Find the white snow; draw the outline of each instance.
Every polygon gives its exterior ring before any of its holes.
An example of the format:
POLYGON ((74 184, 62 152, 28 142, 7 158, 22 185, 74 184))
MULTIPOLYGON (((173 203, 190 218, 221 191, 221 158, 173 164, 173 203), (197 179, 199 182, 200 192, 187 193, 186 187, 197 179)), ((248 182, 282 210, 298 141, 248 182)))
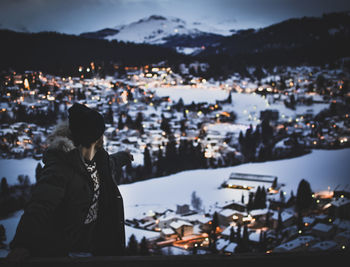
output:
MULTIPOLYGON (((295 193, 301 179, 306 179, 310 184, 313 191, 325 190, 329 186, 332 191, 338 184, 349 184, 350 165, 346 163, 350 155, 350 148, 338 150, 313 150, 312 153, 296 158, 259 163, 248 163, 233 167, 202 170, 196 170, 186 171, 160 178, 156 178, 131 184, 121 185, 119 187, 124 200, 125 216, 128 220, 144 212, 150 210, 155 211, 160 210, 171 209, 176 210, 176 205, 189 204, 191 200, 191 194, 195 190, 197 195, 202 199, 205 210, 215 209, 216 204, 234 200, 240 202, 243 193, 248 200, 248 190, 218 189, 222 182, 228 179, 232 172, 236 172, 271 175, 277 176, 279 183, 285 183, 283 190, 289 193, 292 189, 295 193)), ((10 185, 16 183, 18 174, 30 174, 33 182, 34 173, 37 161, 32 159, 19 160, 11 159, 13 160, 0 159, 0 176, 8 176, 10 185)), ((6 228, 8 240, 11 241, 21 213, 21 211, 14 216, 8 219, 0 221, 6 228)), ((139 241, 144 235, 146 238, 157 237, 160 233, 137 229, 126 226, 126 236, 127 240, 133 232, 139 241)))
POLYGON ((175 210, 177 204, 189 204, 191 200, 191 195, 194 189, 195 189, 198 196, 202 199, 204 208, 208 211, 209 208, 214 208, 219 203, 235 200, 237 202, 241 201, 242 193, 248 199, 248 190, 222 189, 218 189, 221 183, 228 178, 232 172, 237 172, 258 174, 273 175, 278 177, 278 182, 286 185, 282 188, 288 195, 292 189, 296 194, 298 185, 301 179, 306 179, 310 184, 313 191, 319 191, 329 188, 333 189, 339 184, 349 184, 349 179, 350 167, 346 160, 350 155, 350 148, 338 150, 315 150, 311 153, 297 158, 258 163, 249 163, 231 167, 214 169, 185 171, 172 175, 126 185, 120 185, 119 187, 124 199, 126 218, 132 218, 143 210, 148 209, 156 210, 160 208, 169 208, 175 210))
POLYGON ((125 232, 126 244, 127 246, 130 237, 133 233, 138 242, 140 242, 144 236, 147 239, 157 238, 160 236, 160 232, 151 231, 140 229, 134 228, 126 225, 125 228, 125 232))
POLYGON ((148 88, 156 92, 156 95, 160 97, 169 96, 171 100, 177 102, 181 97, 185 104, 191 104, 193 100, 193 102, 198 103, 202 102, 215 103, 216 100, 225 100, 228 96, 228 92, 219 88, 216 86, 211 86, 205 85, 196 87, 192 87, 189 85, 177 85, 179 86, 165 87, 160 87, 148 88))
MULTIPOLYGON (((260 112, 267 109, 278 110, 280 119, 287 121, 289 120, 293 120, 307 113, 315 115, 319 113, 322 110, 329 107, 329 104, 321 103, 315 103, 311 106, 301 105, 297 105, 295 111, 286 107, 282 101, 274 102, 254 93, 232 93, 232 104, 224 104, 224 111, 228 112, 233 111, 237 114, 237 118, 236 123, 239 124, 249 125, 250 124, 255 125, 260 123, 260 112)), ((214 84, 205 83, 196 87, 192 87, 189 85, 180 85, 168 87, 154 87, 150 84, 148 88, 156 92, 157 95, 161 97, 165 96, 169 96, 172 101, 176 103, 181 97, 185 104, 191 104, 192 101, 196 103, 205 102, 212 104, 216 103, 216 100, 223 100, 227 98, 229 94, 229 91, 214 84)))
POLYGON ((41 161, 30 158, 25 158, 23 159, 0 159, 0 180, 2 177, 6 177, 8 184, 11 185, 15 184, 19 181, 17 181, 18 175, 28 175, 30 179, 31 183, 35 183, 35 169, 37 165, 39 162, 43 165, 41 161))
POLYGON ((161 44, 166 42, 164 38, 176 35, 196 35, 202 32, 197 29, 192 27, 188 27, 185 21, 174 17, 169 17, 167 18, 159 16, 151 16, 147 18, 144 18, 140 20, 129 24, 116 27, 119 31, 117 34, 110 36, 106 37, 106 39, 111 40, 117 40, 127 42, 144 43, 157 44, 161 44))
MULTIPOLYGON (((0 224, 1 224, 5 227, 6 235, 7 240, 3 243, 5 244, 7 245, 7 247, 12 240, 15 234, 16 230, 18 224, 22 214, 23 214, 23 211, 22 210, 15 212, 11 217, 1 220, 0 219, 0 224)), ((8 250, 2 249, 0 249, 0 258, 2 257, 6 257, 8 253, 8 250)))

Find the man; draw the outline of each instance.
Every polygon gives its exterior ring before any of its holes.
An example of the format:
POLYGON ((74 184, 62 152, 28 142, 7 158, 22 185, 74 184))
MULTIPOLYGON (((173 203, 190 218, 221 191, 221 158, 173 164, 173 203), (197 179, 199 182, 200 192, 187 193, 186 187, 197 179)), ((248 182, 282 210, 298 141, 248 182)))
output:
POLYGON ((125 235, 123 201, 116 182, 115 173, 124 165, 130 163, 133 159, 132 155, 126 152, 119 152, 110 156, 103 148, 103 135, 105 128, 104 120, 101 114, 81 104, 74 104, 69 110, 69 122, 60 124, 48 138, 48 148, 44 154, 43 161, 45 165, 38 181, 33 190, 31 199, 26 207, 17 228, 16 234, 10 245, 11 250, 7 259, 21 259, 31 256, 37 256, 44 257, 53 256, 57 257, 66 256, 70 253, 81 252, 96 255, 122 255, 125 247, 125 235))

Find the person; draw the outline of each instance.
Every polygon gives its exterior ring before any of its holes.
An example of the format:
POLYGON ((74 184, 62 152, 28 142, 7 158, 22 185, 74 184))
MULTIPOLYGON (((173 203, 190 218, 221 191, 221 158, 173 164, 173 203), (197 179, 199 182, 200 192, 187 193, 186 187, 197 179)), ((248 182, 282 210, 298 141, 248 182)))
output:
POLYGON ((117 186, 119 173, 122 166, 132 163, 133 157, 129 152, 124 151, 109 155, 103 148, 103 135, 105 128, 103 116, 96 111, 76 102, 68 111, 68 121, 59 124, 47 139, 48 146, 43 157, 44 167, 32 192, 31 198, 25 208, 14 237, 10 244, 10 251, 7 257, 8 260, 25 259, 32 256, 37 257, 61 257, 68 256, 74 253, 84 253, 95 256, 114 256, 123 255, 125 247, 125 233, 123 199, 117 186))

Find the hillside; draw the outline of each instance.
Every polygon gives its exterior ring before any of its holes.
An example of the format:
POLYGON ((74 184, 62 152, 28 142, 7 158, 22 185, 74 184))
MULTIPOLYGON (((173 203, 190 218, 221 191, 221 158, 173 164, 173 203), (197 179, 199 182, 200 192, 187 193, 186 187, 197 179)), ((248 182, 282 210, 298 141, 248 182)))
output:
POLYGON ((258 30, 252 29, 239 31, 231 36, 223 38, 219 45, 208 47, 199 54, 204 59, 212 58, 219 55, 224 55, 237 63, 271 66, 275 65, 318 64, 330 63, 342 57, 346 57, 350 56, 350 52, 348 48, 350 44, 350 12, 336 13, 326 14, 321 17, 306 17, 299 19, 291 19, 258 30))
POLYGON ((0 30, 1 47, 0 54, 0 70, 4 70, 10 68, 18 72, 26 70, 39 70, 50 73, 62 75, 67 74, 74 74, 78 75, 78 66, 95 62, 95 65, 100 65, 105 66, 105 71, 108 71, 108 64, 112 62, 122 64, 140 65, 165 60, 181 60, 181 57, 175 52, 168 48, 153 46, 145 44, 137 44, 103 40, 97 39, 90 39, 73 35, 62 34, 54 32, 28 33, 22 33, 6 30, 0 30))

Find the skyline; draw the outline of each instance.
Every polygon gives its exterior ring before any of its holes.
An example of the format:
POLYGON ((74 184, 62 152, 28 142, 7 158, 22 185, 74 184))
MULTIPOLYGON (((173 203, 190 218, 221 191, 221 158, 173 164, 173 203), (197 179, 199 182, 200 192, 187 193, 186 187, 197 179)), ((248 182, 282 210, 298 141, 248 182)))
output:
POLYGON ((298 18, 306 16, 321 16, 326 13, 345 11, 350 11, 350 2, 342 0, 308 0, 304 1, 298 0, 221 0, 214 1, 210 0, 173 1, 167 0, 77 0, 73 1, 63 0, 0 0, 0 28, 26 32, 55 31, 70 34, 79 34, 83 32, 96 31, 107 27, 111 28, 137 21, 142 18, 154 15, 177 17, 184 20, 188 23, 199 22, 218 29, 227 30, 232 29, 261 28, 292 18, 298 18))

